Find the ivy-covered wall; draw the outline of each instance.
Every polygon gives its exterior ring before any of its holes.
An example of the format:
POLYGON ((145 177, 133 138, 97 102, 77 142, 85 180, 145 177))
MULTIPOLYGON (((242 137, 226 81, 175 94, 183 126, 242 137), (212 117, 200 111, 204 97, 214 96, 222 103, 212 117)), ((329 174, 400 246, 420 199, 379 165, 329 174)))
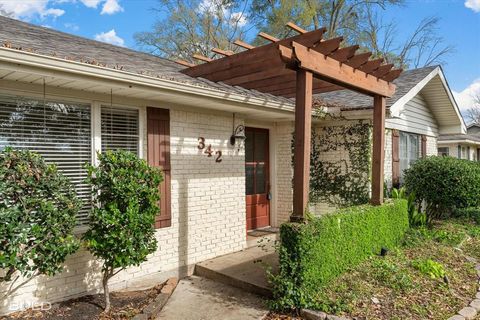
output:
POLYGON ((314 213, 323 213, 328 208, 335 208, 368 203, 370 190, 371 132, 371 123, 366 120, 351 120, 333 119, 335 121, 314 125, 312 129, 310 187, 310 206, 314 213))

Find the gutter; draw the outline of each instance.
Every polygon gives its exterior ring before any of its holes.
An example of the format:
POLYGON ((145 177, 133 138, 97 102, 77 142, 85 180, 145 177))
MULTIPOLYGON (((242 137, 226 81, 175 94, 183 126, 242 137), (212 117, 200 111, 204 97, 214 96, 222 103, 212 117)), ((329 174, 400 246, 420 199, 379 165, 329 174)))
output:
POLYGON ((73 61, 66 60, 55 57, 48 56, 6 48, 0 48, 0 66, 13 71, 28 72, 37 74, 43 76, 56 76, 66 78, 72 78, 72 80, 85 80, 93 83, 98 82, 105 86, 104 81, 108 81, 112 85, 122 88, 152 89, 170 91, 189 95, 193 95, 229 101, 234 103, 247 104, 251 107, 262 107, 281 111, 294 112, 294 103, 272 101, 267 98, 261 98, 230 92, 223 91, 215 88, 204 87, 185 82, 139 74, 73 61))

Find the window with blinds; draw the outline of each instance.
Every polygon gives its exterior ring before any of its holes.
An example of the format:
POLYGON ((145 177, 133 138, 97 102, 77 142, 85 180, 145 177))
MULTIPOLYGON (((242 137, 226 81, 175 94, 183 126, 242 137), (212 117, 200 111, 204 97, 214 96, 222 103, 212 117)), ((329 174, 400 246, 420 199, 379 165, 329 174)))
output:
POLYGON ((139 114, 138 110, 128 109, 123 108, 102 106, 101 111, 101 148, 102 152, 109 150, 126 150, 139 155, 139 114))
POLYGON ((419 135, 405 132, 400 132, 399 147, 400 172, 400 183, 403 183, 403 178, 404 170, 408 169, 413 163, 419 159, 420 155, 420 139, 419 135))
POLYGON ((34 151, 42 155, 48 163, 55 163, 58 167, 71 181, 75 185, 77 193, 84 203, 83 207, 79 213, 77 223, 81 225, 88 223, 88 215, 90 208, 90 187, 84 183, 87 175, 83 164, 91 162, 92 155, 91 138, 91 111, 89 105, 54 102, 47 102, 25 99, 20 99, 13 97, 0 96, 0 147, 2 151, 7 145, 15 149, 22 149, 34 151))

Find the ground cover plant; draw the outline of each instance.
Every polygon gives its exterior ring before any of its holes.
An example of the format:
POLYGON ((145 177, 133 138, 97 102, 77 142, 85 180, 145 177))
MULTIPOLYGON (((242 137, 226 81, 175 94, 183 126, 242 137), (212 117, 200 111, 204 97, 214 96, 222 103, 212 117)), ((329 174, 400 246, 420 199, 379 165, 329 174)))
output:
POLYGON ((60 173, 55 165, 47 164, 40 155, 29 151, 20 151, 6 148, 0 155, 0 268, 5 271, 0 277, 0 281, 8 281, 17 279, 17 275, 21 275, 27 278, 40 274, 53 275, 61 271, 66 257, 78 250, 79 244, 72 232, 76 224, 76 215, 81 206, 81 202, 77 197, 74 187, 64 175, 60 173))
POLYGON ((108 151, 97 155, 100 163, 98 167, 87 165, 89 181, 93 187, 94 207, 90 216, 89 230, 85 233, 84 238, 87 249, 96 257, 102 260, 103 282, 105 297, 105 312, 109 312, 110 304, 108 285, 108 280, 120 271, 130 266, 138 265, 147 260, 147 255, 154 252, 157 247, 154 226, 155 217, 159 212, 158 202, 160 198, 158 187, 163 178, 159 169, 152 167, 132 153, 125 151, 108 151))

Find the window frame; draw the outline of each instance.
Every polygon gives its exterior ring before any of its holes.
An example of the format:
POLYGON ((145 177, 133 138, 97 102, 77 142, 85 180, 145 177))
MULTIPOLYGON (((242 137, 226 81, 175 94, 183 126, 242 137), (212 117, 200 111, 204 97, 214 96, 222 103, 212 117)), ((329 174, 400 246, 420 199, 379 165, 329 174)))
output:
POLYGON ((403 182, 404 171, 408 169, 413 163, 421 158, 421 135, 414 133, 402 131, 399 131, 399 169, 399 180, 401 185, 403 182), (415 137, 417 144, 416 143, 417 148, 417 152, 416 159, 412 162, 411 154, 410 150, 411 144, 411 137, 415 137), (402 144, 402 136, 405 140, 406 150, 406 159, 401 157, 403 156, 401 148, 402 144), (407 164, 406 168, 402 168, 402 160, 405 160, 407 164))
POLYGON ((438 147, 437 150, 437 155, 442 156, 449 156, 450 154, 450 148, 448 147, 438 147), (441 151, 441 149, 444 149, 444 152, 441 151))

